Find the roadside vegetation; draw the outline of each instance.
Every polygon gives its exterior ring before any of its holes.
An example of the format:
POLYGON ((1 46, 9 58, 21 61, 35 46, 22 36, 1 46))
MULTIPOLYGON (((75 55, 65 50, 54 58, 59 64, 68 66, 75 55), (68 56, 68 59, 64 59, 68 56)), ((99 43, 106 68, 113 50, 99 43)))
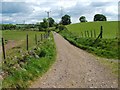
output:
POLYGON ((56 50, 53 37, 51 33, 49 38, 44 40, 44 41, 38 43, 38 45, 28 51, 24 52, 20 52, 22 53, 18 56, 10 58, 8 58, 4 61, 2 65, 2 69, 4 72, 3 79, 4 77, 2 84, 3 88, 27 88, 30 84, 33 81, 38 77, 43 75, 49 68, 54 62, 56 57, 56 50))
POLYGON ((118 47, 118 39, 98 39, 96 43, 94 43, 95 39, 96 38, 82 38, 78 35, 76 35, 68 30, 67 31, 66 29, 61 31, 57 30, 61 35, 72 44, 90 53, 91 53, 96 56, 96 60, 97 60, 103 65, 110 69, 115 76, 118 77, 118 62, 120 49, 118 49, 119 45, 118 47))
MULTIPOLYGON (((67 40, 72 44, 82 49, 101 57, 110 59, 114 59, 117 61, 119 55, 118 44, 120 41, 118 41, 118 22, 107 21, 107 17, 101 14, 96 14, 94 17, 94 22, 88 22, 87 18, 84 16, 80 16, 79 21, 80 19, 80 23, 75 24, 71 24, 71 17, 67 14, 65 15, 61 17, 61 21, 57 24, 52 17, 47 18, 49 19, 44 18, 42 22, 36 22, 36 24, 15 24, 17 25, 11 24, 0 24, 1 28, 0 29, 2 32, 2 37, 3 37, 5 41, 5 45, 9 44, 10 41, 15 41, 13 42, 18 44, 18 45, 8 50, 6 48, 6 56, 9 56, 4 60, 2 61, 2 65, 0 63, 0 68, 2 67, 2 72, 3 80, 2 84, 3 88, 25 88, 29 87, 30 84, 39 77, 43 75, 50 67, 54 62, 56 57, 56 50, 54 41, 52 33, 47 39, 41 40, 41 34, 49 33, 51 31, 55 31, 59 33, 67 40), (84 35, 85 31, 95 31, 96 35, 96 37, 87 37, 84 35), (100 32, 100 26, 103 26, 103 38, 97 39, 97 42, 96 39, 100 32), (29 36, 29 42, 28 40, 29 46, 29 50, 26 50, 26 37, 27 33, 29 36), (35 38, 35 34, 37 37, 37 43, 36 45, 35 38), (82 33, 83 35, 80 34, 82 33)), ((117 66, 119 65, 112 63, 113 64, 107 62, 103 60, 100 61, 105 64, 106 64, 110 67, 114 68, 115 69, 113 72, 117 73, 117 66)))
POLYGON ((95 38, 82 38, 67 30, 64 30, 60 32, 61 35, 71 43, 76 46, 82 49, 97 55, 103 57, 107 58, 111 58, 118 59, 118 40, 116 39, 98 39, 94 44, 95 38))

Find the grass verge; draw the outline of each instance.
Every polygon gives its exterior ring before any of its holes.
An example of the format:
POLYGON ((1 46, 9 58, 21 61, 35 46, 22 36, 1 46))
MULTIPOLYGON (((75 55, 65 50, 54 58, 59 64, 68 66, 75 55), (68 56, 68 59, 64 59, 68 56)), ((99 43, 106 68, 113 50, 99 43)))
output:
POLYGON ((45 40, 37 45, 37 47, 33 48, 35 49, 29 51, 25 53, 20 57, 20 56, 15 58, 6 60, 6 63, 3 63, 3 70, 5 74, 3 75, 5 76, 3 81, 2 84, 3 88, 27 88, 30 84, 31 81, 35 80, 38 76, 42 76, 50 67, 54 62, 56 57, 56 50, 53 37, 52 34, 51 34, 49 38, 46 40, 45 40))
POLYGON ((99 56, 103 57, 108 58, 118 59, 118 40, 116 39, 99 39, 98 41, 94 43, 95 39, 96 38, 82 38, 72 33, 67 30, 64 30, 60 32, 61 35, 72 44, 82 49, 92 53, 99 56))

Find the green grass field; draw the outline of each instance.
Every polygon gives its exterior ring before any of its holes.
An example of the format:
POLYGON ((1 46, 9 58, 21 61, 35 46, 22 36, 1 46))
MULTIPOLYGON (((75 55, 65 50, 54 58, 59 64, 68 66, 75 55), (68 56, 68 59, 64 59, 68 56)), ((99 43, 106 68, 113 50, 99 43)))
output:
POLYGON ((26 51, 26 36, 28 33, 28 37, 29 49, 31 49, 36 46, 35 37, 35 35, 37 35, 37 39, 40 40, 41 38, 41 34, 45 33, 44 32, 30 31, 24 31, 10 30, 4 30, 6 31, 2 31, 2 36, 4 39, 4 41, 7 40, 7 44, 9 44, 10 39, 11 40, 15 42, 15 43, 19 45, 15 46, 16 48, 8 50, 7 51, 6 53, 8 57, 10 54, 11 58, 13 56, 20 55, 16 52, 19 52, 21 50, 26 51), (18 47, 20 48, 17 48, 18 47))
MULTIPOLYGON (((12 30, 14 31, 10 30, 12 31, 8 30, 5 30, 7 31, 2 31, 2 36, 5 40, 9 41, 10 40, 18 41, 18 42, 22 40, 23 41, 26 41, 26 36, 28 33, 29 37, 29 43, 30 47, 34 45, 35 43, 35 33, 38 37, 38 41, 40 38, 40 36, 42 32, 30 31, 18 31, 12 30)), ((23 45, 24 47, 26 46, 24 45, 23 45)), ((24 42, 24 43, 25 43, 26 42, 24 42)))
POLYGON ((22 40, 26 39, 26 37, 27 33, 30 37, 30 38, 34 38, 35 34, 39 35, 40 33, 41 35, 41 32, 33 31, 24 31, 10 30, 4 30, 6 31, 2 31, 2 37, 3 37, 8 40, 22 40))
POLYGON ((84 34, 85 30, 92 31, 90 30, 95 30, 96 32, 97 37, 100 31, 100 27, 103 26, 103 38, 116 38, 116 37, 118 34, 118 21, 106 21, 108 22, 104 21, 99 21, 101 22, 93 22, 79 23, 68 25, 66 26, 69 31, 79 34, 81 34, 82 31, 84 34))

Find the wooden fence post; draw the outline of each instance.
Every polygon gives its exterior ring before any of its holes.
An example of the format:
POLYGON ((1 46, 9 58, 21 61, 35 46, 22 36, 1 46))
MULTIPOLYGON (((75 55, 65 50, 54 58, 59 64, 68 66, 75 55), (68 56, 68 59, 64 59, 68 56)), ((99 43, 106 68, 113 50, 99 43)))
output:
POLYGON ((86 31, 84 32, 85 34, 85 39, 87 35, 86 36, 86 31))
POLYGON ((96 41, 100 38, 102 38, 103 30, 102 25, 101 28, 100 33, 96 39, 93 44, 97 42, 96 41))
POLYGON ((91 31, 91 39, 93 37, 92 30, 91 31))
POLYGON ((94 29, 94 38, 96 38, 96 31, 94 29))
POLYGON ((87 31, 87 34, 89 38, 89 31, 87 31))
POLYGON ((3 54, 3 58, 6 59, 5 50, 4 43, 4 39, 2 37, 2 48, 3 54))
POLYGON ((101 25, 101 28, 100 35, 101 33, 100 38, 102 38, 103 34, 102 36, 103 32, 103 27, 101 25))
POLYGON ((83 38, 83 33, 81 31, 81 35, 83 38))
POLYGON ((26 36, 26 48, 28 51, 28 33, 26 36))
POLYGON ((35 33, 35 42, 37 46, 37 35, 35 33))
POLYGON ((43 40, 42 33, 41 35, 41 42, 43 40))

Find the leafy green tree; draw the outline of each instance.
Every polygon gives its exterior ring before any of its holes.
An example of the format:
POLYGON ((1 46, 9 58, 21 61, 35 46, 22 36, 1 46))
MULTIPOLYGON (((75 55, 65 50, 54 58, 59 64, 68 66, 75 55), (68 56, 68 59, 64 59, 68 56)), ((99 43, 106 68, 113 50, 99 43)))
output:
POLYGON ((84 16, 82 16, 79 18, 80 22, 87 22, 86 17, 84 16))
POLYGON ((46 18, 45 19, 44 17, 43 22, 40 22, 39 29, 39 31, 42 31, 47 29, 48 27, 48 22, 46 18))
POLYGON ((59 24, 57 23, 55 23, 54 27, 55 25, 55 29, 58 29, 59 24))
POLYGON ((50 17, 51 18, 48 18, 49 23, 49 27, 53 27, 55 23, 54 19, 50 17))
POLYGON ((63 25, 67 25, 71 23, 71 21, 70 16, 66 14, 66 15, 63 16, 61 22, 59 22, 63 25))
POLYGON ((16 29, 16 25, 10 24, 2 24, 1 27, 2 25, 2 30, 11 30, 16 29))
POLYGON ((59 24, 58 27, 59 30, 58 33, 64 30, 66 30, 68 29, 64 26, 66 25, 63 25, 59 24))
POLYGON ((94 21, 107 21, 107 19, 105 15, 101 14, 96 14, 94 17, 94 21))

